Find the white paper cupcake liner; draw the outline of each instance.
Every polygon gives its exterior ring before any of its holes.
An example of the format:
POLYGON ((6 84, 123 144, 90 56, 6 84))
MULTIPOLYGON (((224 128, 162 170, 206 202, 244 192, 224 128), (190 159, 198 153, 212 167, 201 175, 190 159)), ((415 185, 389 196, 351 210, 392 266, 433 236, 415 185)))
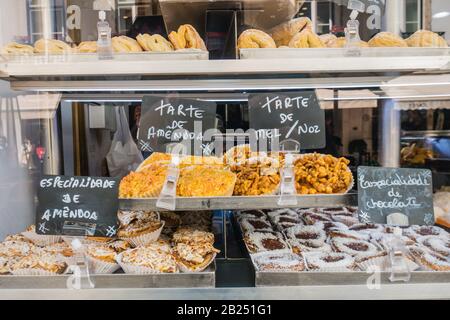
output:
POLYGON ((95 274, 111 274, 120 269, 120 265, 117 263, 111 263, 100 260, 87 255, 86 257, 88 262, 92 265, 93 268, 92 273, 95 274))
POLYGON ((214 253, 211 259, 208 264, 192 269, 187 267, 182 263, 177 261, 177 264, 180 271, 184 273, 194 273, 201 272, 207 269, 215 260, 216 254, 214 253))
POLYGON ((160 228, 154 231, 146 233, 143 234, 135 237, 121 237, 121 239, 127 241, 135 247, 140 247, 145 246, 150 243, 157 241, 160 236, 165 224, 165 221, 161 220, 161 224, 162 224, 160 228))
POLYGON ((374 270, 377 268, 381 271, 386 271, 389 267, 389 258, 386 254, 386 256, 381 256, 368 259, 357 263, 359 268, 363 271, 366 271, 371 269, 374 270))
POLYGON ((61 236, 53 235, 41 235, 34 232, 26 231, 21 233, 23 236, 30 240, 35 244, 39 246, 45 246, 57 243, 61 241, 61 236))
POLYGON ((118 255, 117 254, 116 260, 122 269, 126 274, 134 274, 138 275, 153 274, 162 273, 158 271, 148 267, 134 265, 132 264, 122 262, 122 253, 118 255))

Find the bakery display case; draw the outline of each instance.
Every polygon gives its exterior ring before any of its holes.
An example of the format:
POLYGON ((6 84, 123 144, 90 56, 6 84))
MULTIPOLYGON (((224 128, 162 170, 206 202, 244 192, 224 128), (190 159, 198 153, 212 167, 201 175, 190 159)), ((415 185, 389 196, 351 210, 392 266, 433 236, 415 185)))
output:
MULTIPOLYGON (((360 1, 227 1, 179 0, 130 1, 133 23, 108 1, 95 1, 94 7, 83 1, 63 1, 56 8, 47 1, 40 1, 41 17, 31 15, 32 1, 0 2, 0 22, 7 11, 20 17, 9 26, 0 25, 0 187, 0 298, 22 298, 30 292, 50 298, 244 299, 349 298, 450 298, 449 145, 450 29, 432 16, 443 10, 437 0, 429 7, 425 2, 415 30, 409 30, 403 17, 411 7, 389 2, 384 5, 360 1), (396 232, 392 226, 359 222, 357 171, 360 166, 431 169, 433 182, 435 225, 403 227, 401 239, 405 266, 399 273, 392 268, 396 232), (67 234, 45 235, 35 218, 42 205, 42 179, 48 176, 117 179, 117 230, 99 237, 91 223, 63 224, 74 233, 82 229, 86 233, 73 239, 67 234), (253 150, 250 131, 255 126, 254 101, 276 95, 292 106, 291 95, 312 94, 322 122, 310 148, 299 125, 300 142, 289 138, 296 125, 286 134, 281 124, 293 116, 281 113, 282 123, 274 123, 273 135, 284 137, 278 150, 271 143, 268 150, 253 150), (201 149, 177 155, 177 146, 192 135, 182 135, 168 144, 164 130, 182 128, 189 111, 215 132, 208 142, 201 133, 201 149), (152 108, 147 97, 158 100, 160 117, 145 114, 152 108), (67 21, 58 20, 62 8, 67 21), (331 25, 322 20, 326 10, 331 25)), ((97 196, 99 206, 110 200, 97 196)))

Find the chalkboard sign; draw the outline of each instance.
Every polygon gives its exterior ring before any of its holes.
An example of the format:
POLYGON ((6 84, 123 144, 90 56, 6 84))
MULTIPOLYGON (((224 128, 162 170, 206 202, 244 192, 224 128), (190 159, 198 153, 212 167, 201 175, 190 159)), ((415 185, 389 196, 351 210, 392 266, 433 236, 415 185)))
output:
POLYGON ((325 111, 321 109, 316 96, 315 91, 301 91, 303 92, 285 93, 279 94, 275 93, 255 94, 250 94, 249 99, 249 114, 250 128, 256 130, 257 137, 270 140, 277 136, 281 144, 284 141, 297 141, 301 149, 320 149, 324 148, 326 144, 325 131, 325 111))
POLYGON ((394 213, 401 213, 409 217, 409 225, 434 225, 433 195, 432 184, 432 174, 430 170, 400 168, 358 167, 358 192, 359 218, 361 222, 369 222, 385 224, 387 221, 387 216, 394 213))
POLYGON ((203 144, 203 138, 205 131, 215 128, 216 120, 216 104, 212 102, 187 99, 181 99, 177 97, 144 96, 142 106, 142 113, 138 135, 139 145, 141 151, 148 152, 167 152, 167 145, 182 141, 186 145, 190 142, 190 147, 193 152, 188 152, 188 154, 202 155, 203 153, 207 154, 205 149, 208 144, 203 144))
POLYGON ((113 237, 117 234, 118 219, 117 221, 118 203, 118 188, 119 180, 115 178, 85 177, 53 176, 43 176, 39 182, 38 193, 38 198, 39 202, 36 213, 36 233, 46 235, 88 236, 109 237, 113 237))

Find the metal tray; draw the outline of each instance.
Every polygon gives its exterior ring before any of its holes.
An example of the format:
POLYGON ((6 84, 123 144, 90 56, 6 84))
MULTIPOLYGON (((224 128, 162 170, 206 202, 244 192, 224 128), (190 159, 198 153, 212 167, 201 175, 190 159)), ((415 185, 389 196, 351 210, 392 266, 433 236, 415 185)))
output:
MULTIPOLYGON (((262 287, 295 286, 321 286, 344 285, 364 285, 373 280, 373 274, 364 272, 347 272, 339 273, 317 272, 265 272, 255 271, 255 287, 262 287)), ((440 272, 418 271, 411 272, 411 280, 407 284, 434 283, 450 283, 450 272, 440 272)), ((383 272, 380 275, 381 284, 390 284, 389 278, 390 273, 383 272)))
MULTIPOLYGON (((347 194, 323 195, 301 195, 297 196, 298 204, 293 206, 279 205, 278 202, 280 196, 243 196, 221 197, 178 197, 176 200, 176 210, 224 210, 267 209, 286 208, 290 207, 295 208, 325 207, 348 206, 357 204, 357 193, 349 193, 347 194)), ((156 206, 157 198, 147 198, 143 199, 121 199, 119 204, 121 209, 132 210, 159 210, 156 206)))
MULTIPOLYGON (((133 288, 137 289, 140 288, 211 288, 215 287, 215 261, 207 270, 197 273, 154 274, 146 275, 117 274, 105 275, 95 275, 91 276, 96 289, 133 288)), ((0 276, 0 289, 63 289, 67 288, 67 281, 71 275, 49 276, 19 276, 7 275, 5 276, 0 276)))

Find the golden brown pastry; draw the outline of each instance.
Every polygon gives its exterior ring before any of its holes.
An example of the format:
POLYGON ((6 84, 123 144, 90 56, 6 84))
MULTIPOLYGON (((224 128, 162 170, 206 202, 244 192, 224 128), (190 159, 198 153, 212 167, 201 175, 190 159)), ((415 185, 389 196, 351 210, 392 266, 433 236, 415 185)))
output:
POLYGON ((86 42, 82 42, 78 45, 78 49, 77 47, 79 53, 96 53, 97 51, 97 42, 95 41, 84 41, 86 42))
POLYGON ((72 53, 76 52, 76 49, 72 49, 68 44, 64 42, 59 40, 49 39, 40 39, 35 43, 34 48, 36 53, 60 54, 68 53, 72 53))
POLYGON ((220 167, 210 166, 203 166, 195 165, 181 170, 181 171, 177 186, 177 195, 183 197, 197 197, 220 196, 231 196, 233 193, 234 187, 236 180, 236 175, 228 170, 221 169, 220 167))
POLYGON ((139 34, 136 39, 139 44, 144 50, 144 51, 161 52, 169 52, 174 51, 174 47, 173 46, 170 42, 160 35, 156 34, 155 35, 143 34, 139 34))
POLYGON ((120 36, 112 38, 112 45, 114 52, 119 53, 132 53, 141 52, 143 51, 137 41, 131 38, 124 36, 120 36))
POLYGON ((1 49, 0 54, 22 55, 34 54, 34 49, 32 46, 20 44, 15 42, 11 42, 1 49))
POLYGON ((409 47, 436 47, 447 48, 448 44, 446 40, 442 37, 438 35, 438 34, 431 31, 425 30, 419 30, 409 37, 406 41, 409 47))
MULTIPOLYGON (((328 43, 327 47, 332 48, 342 48, 346 47, 347 43, 346 38, 344 37, 338 37, 340 38, 336 38, 335 40, 328 43)), ((364 48, 362 47, 369 47, 369 45, 367 42, 363 41, 360 41, 355 44, 356 47, 364 48)))
POLYGON ((338 39, 335 35, 330 33, 331 34, 324 34, 319 36, 319 37, 322 41, 326 47, 330 47, 331 44, 338 39))
POLYGON ((403 39, 399 36, 389 32, 380 32, 371 39, 368 43, 370 47, 407 47, 408 45, 404 39, 403 39))
POLYGON ((238 39, 238 49, 251 48, 275 48, 277 47, 274 41, 271 36, 264 32, 256 29, 248 29, 241 34, 238 39))
POLYGON ((122 179, 119 188, 119 198, 134 198, 157 197, 160 193, 164 185, 168 169, 167 165, 153 164, 148 166, 141 171, 137 172, 132 172, 128 175, 122 179))
POLYGON ((310 19, 306 17, 301 17, 279 25, 270 30, 269 34, 273 39, 278 47, 283 46, 287 46, 293 37, 298 33, 306 29, 311 29, 312 23, 310 19))
POLYGON ((326 47, 324 43, 322 41, 319 36, 309 29, 305 29, 294 36, 291 40, 289 44, 289 47, 294 48, 324 48, 326 47))
POLYGON ((200 49, 204 51, 208 51, 207 50, 205 43, 196 30, 192 25, 187 24, 185 25, 181 25, 178 29, 178 31, 172 31, 169 35, 169 39, 172 44, 176 50, 185 49, 200 49))

